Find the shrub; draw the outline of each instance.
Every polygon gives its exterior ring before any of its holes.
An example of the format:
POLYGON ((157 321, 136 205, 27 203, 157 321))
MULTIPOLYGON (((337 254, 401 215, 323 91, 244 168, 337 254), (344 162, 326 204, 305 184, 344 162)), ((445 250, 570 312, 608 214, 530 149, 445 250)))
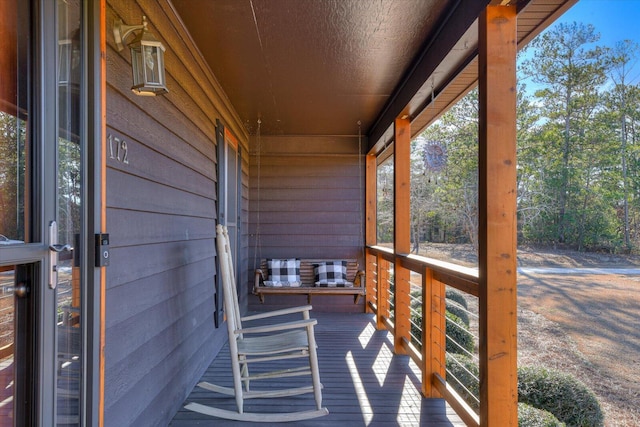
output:
MULTIPOLYGON (((421 339, 422 313, 422 307, 417 307, 411 311, 411 334, 419 340, 421 339)), ((419 344, 418 347, 422 347, 419 344)))
POLYGON ((447 311, 446 314, 447 319, 446 324, 446 351, 452 353, 464 353, 460 348, 461 347, 471 353, 473 352, 475 347, 474 338, 466 325, 458 316, 447 311))
POLYGON ((518 403, 518 427, 564 427, 567 425, 559 421, 554 415, 547 411, 540 409, 534 407, 524 403, 518 403))
POLYGON ((468 312, 462 307, 455 302, 451 302, 448 298, 446 301, 446 311, 447 311, 459 317, 462 321, 468 328, 470 323, 469 318, 468 312))
POLYGON ((422 291, 420 290, 414 290, 410 292, 411 297, 410 298, 410 304, 411 308, 416 309, 421 309, 422 305, 422 291))
POLYGON ((570 426, 589 427, 598 427, 603 426, 604 415, 597 399, 591 390, 573 376, 556 371, 538 367, 520 367, 518 371, 518 391, 519 401, 550 412, 559 420, 570 426))
MULTIPOLYGON (((591 391, 582 383, 570 375, 537 367, 518 367, 518 389, 519 393, 518 418, 520 427, 562 427, 566 426, 593 427, 603 427, 603 414, 597 400, 591 391)), ((463 354, 448 354, 446 359, 447 381, 469 406, 477 410, 479 405, 476 399, 479 395, 479 367, 473 359, 463 354)))
MULTIPOLYGON (((461 346, 469 352, 473 352, 475 345, 473 336, 469 331, 469 317, 467 312, 460 306, 467 307, 467 303, 460 293, 451 290, 447 291, 446 310, 446 317, 451 320, 446 322, 446 332, 447 336, 446 345, 446 351, 454 353, 461 353, 462 351, 453 341, 457 342, 461 346), (448 299, 449 295, 453 295, 454 304, 448 299)), ((422 292, 418 290, 411 291, 411 333, 418 338, 421 336, 422 309, 421 300, 422 292)))
POLYGON ((453 289, 447 289, 445 293, 445 298, 455 301, 466 309, 468 309, 468 305, 467 302, 462 293, 453 289))
POLYGON ((479 368, 476 362, 471 358, 462 354, 448 354, 446 358, 447 382, 451 386, 470 407, 477 410, 479 405, 477 400, 479 396, 479 382, 477 378, 479 377, 479 368), (456 378, 455 380, 451 376, 456 378))

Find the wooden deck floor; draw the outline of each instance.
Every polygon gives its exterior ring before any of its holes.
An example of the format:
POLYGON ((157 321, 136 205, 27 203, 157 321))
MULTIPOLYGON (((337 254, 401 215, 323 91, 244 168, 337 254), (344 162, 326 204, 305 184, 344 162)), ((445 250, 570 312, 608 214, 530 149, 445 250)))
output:
MULTIPOLYGON (((323 405, 329 409, 329 415, 312 420, 282 424, 313 427, 328 426, 443 426, 465 426, 450 407, 442 399, 423 399, 420 394, 420 372, 408 356, 394 355, 392 351, 392 338, 389 333, 376 330, 372 315, 327 313, 314 312, 312 316, 318 319, 316 330, 321 378, 323 385, 323 405)), ((309 395, 275 399, 260 399, 245 401, 245 412, 282 412, 314 409, 313 396, 309 395)), ((246 426, 255 424, 214 418, 183 409, 174 418, 170 425, 174 427, 211 426, 246 426)), ((203 376, 203 380, 231 386, 232 382, 228 351, 225 347, 203 376)), ((185 403, 195 402, 235 411, 234 399, 195 387, 185 403)), ((306 377, 292 381, 309 381, 306 377)))

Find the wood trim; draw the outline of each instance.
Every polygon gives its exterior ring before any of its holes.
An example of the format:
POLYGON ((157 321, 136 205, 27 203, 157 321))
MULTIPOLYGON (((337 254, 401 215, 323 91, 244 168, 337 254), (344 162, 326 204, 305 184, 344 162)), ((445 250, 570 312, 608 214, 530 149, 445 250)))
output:
POLYGON ((479 18, 479 279, 480 385, 480 425, 505 426, 518 424, 517 397, 517 320, 516 197, 516 55, 517 49, 516 6, 488 6, 479 18))
POLYGON ((232 147, 237 151, 238 151, 238 140, 230 130, 225 126, 224 129, 224 133, 225 141, 232 147))

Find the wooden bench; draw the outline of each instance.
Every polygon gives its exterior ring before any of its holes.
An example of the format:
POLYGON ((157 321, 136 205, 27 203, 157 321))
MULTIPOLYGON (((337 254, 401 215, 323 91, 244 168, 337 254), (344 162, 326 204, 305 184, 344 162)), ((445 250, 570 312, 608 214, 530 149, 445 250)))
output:
POLYGON ((307 295, 307 301, 310 305, 312 295, 353 295, 354 299, 354 305, 358 303, 360 296, 365 295, 364 276, 364 271, 358 269, 358 265, 357 260, 351 259, 347 260, 347 277, 349 281, 353 282, 354 287, 323 287, 315 286, 314 264, 330 260, 324 259, 300 259, 300 287, 270 287, 264 285, 264 281, 268 279, 267 274, 267 259, 262 259, 260 268, 255 271, 255 280, 253 293, 259 297, 261 303, 264 303, 264 298, 266 294, 284 295, 307 295))

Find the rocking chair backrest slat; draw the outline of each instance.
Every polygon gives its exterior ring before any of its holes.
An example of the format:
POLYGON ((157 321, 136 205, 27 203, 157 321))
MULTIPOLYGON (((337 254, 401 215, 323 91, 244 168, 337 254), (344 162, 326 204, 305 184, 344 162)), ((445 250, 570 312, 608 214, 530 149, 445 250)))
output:
POLYGON ((229 335, 230 340, 235 335, 235 331, 242 328, 240 317, 238 299, 236 289, 232 257, 226 228, 221 225, 217 225, 217 245, 221 271, 223 287, 224 306, 226 315, 229 335))

